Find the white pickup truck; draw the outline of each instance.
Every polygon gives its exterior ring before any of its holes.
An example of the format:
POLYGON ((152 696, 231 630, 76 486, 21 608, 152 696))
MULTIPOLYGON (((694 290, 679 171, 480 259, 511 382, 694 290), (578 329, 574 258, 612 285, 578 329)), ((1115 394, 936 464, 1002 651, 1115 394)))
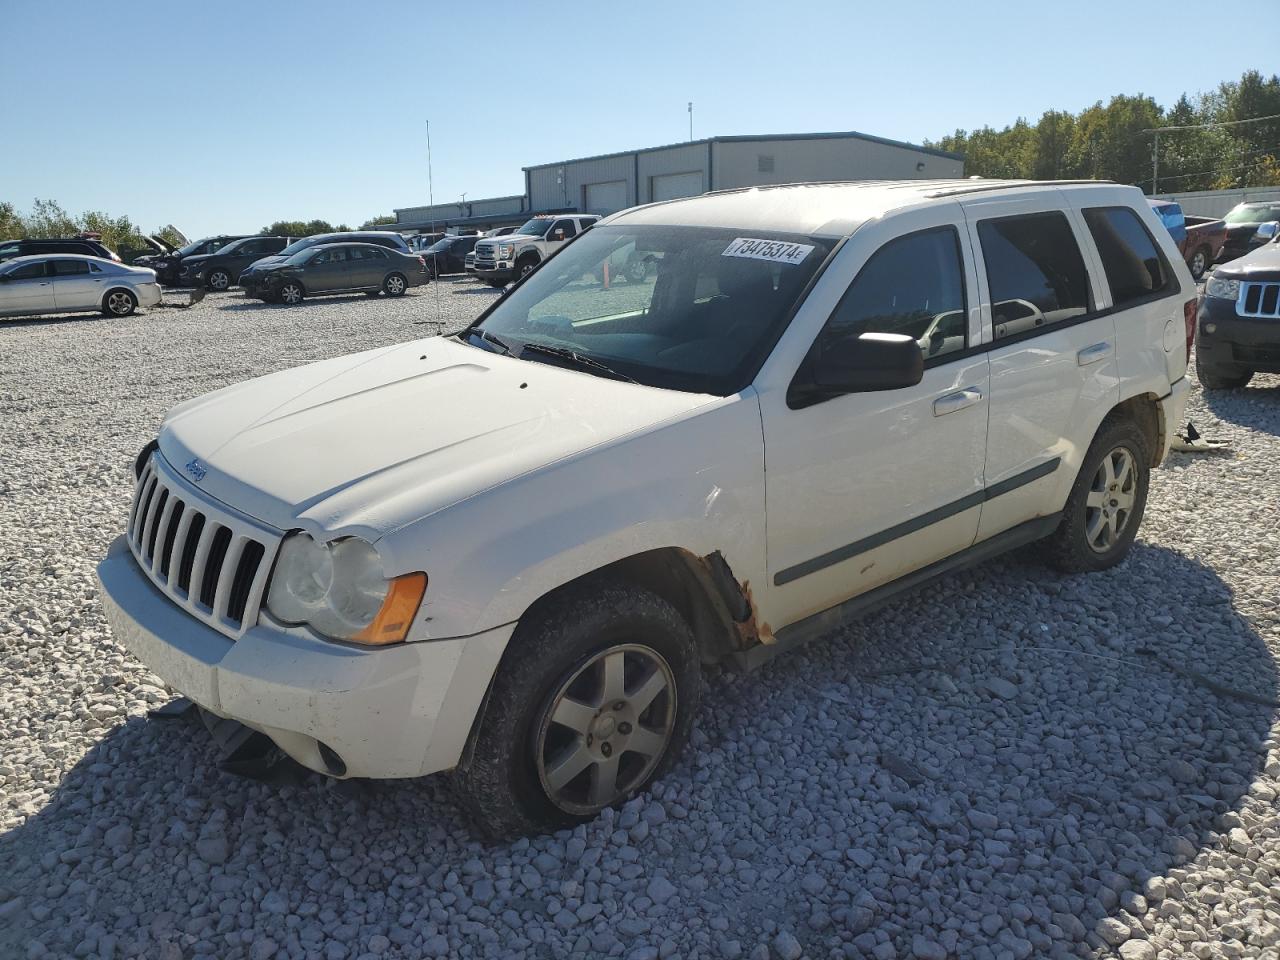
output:
POLYGON ((703 663, 755 666, 781 650, 818 637, 896 592, 1022 544, 1043 540, 1041 554, 1064 570, 1099 571, 1123 560, 1142 520, 1151 469, 1163 459, 1187 399, 1187 336, 1197 290, 1171 239, 1136 188, 1105 184, 955 181, 756 187, 632 209, 607 218, 496 302, 463 334, 421 340, 286 370, 189 401, 174 409, 136 463, 137 484, 128 526, 97 570, 114 635, 157 674, 208 712, 265 734, 299 763, 328 776, 403 778, 450 770, 470 812, 491 832, 544 830, 580 821, 642 789, 676 762, 698 710, 703 663), (603 282, 601 264, 651 252, 653 267, 621 282, 603 282))
POLYGON ((560 247, 599 220, 598 216, 579 214, 537 216, 530 219, 517 230, 502 237, 482 240, 476 244, 473 271, 477 277, 492 286, 500 287, 527 274, 560 247))

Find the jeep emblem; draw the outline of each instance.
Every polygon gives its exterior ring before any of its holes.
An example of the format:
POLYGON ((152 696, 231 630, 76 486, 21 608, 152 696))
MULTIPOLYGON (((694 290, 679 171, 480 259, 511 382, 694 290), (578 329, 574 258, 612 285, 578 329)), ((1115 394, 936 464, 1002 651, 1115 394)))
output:
POLYGON ((207 474, 207 468, 201 464, 198 458, 194 458, 184 466, 186 470, 196 482, 201 482, 207 474))

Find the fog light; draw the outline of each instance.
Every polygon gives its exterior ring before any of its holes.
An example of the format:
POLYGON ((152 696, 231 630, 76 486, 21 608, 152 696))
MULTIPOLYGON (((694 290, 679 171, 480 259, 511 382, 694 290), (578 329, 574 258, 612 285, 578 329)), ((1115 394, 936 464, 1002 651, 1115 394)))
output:
POLYGON ((1216 332, 1216 324, 1211 322, 1206 322, 1203 327, 1203 331, 1207 334, 1212 334, 1216 332))

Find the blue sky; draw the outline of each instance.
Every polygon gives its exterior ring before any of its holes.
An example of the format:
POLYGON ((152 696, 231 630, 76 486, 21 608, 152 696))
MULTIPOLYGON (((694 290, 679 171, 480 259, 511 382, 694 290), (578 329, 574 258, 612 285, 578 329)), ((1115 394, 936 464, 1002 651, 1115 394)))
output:
POLYGON ((1280 64, 1280 17, 1274 0, 1239 1, 1222 21, 1201 3, 1051 2, 752 2, 470 3, 226 0, 213 4, 120 4, 0 0, 4 50, 0 65, 0 196, 26 211, 35 197, 55 199, 74 213, 93 208, 129 216, 148 230, 171 221, 189 236, 257 230, 273 220, 321 218, 350 224, 428 199, 425 120, 430 119, 436 202, 523 192, 521 166, 687 139, 686 101, 694 100, 694 136, 852 130, 914 142, 989 123, 996 127, 1050 108, 1076 110, 1118 92, 1149 94, 1167 107, 1181 93, 1209 89, 1251 67, 1273 73, 1280 64), (446 54, 442 67, 425 67, 430 50, 446 54))

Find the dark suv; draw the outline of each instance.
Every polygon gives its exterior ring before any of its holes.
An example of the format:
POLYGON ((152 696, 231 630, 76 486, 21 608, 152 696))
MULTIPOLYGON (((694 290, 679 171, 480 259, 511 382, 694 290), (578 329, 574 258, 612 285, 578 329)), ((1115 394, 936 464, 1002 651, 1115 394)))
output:
POLYGON ((428 247, 422 254, 427 264, 428 272, 432 278, 446 274, 462 273, 465 269, 465 259, 467 254, 472 253, 479 238, 476 234, 464 236, 447 236, 428 247))
POLYGON ((264 257, 278 253, 296 239, 291 237, 254 236, 231 242, 214 253, 189 256, 182 260, 178 269, 177 281, 180 286, 202 286, 211 291, 222 291, 228 289, 237 279, 243 270, 252 263, 264 257))
POLYGON ((56 254, 74 254, 98 257, 120 262, 120 257, 100 242, 95 240, 80 238, 54 238, 52 239, 20 239, 0 242, 0 262, 21 256, 56 254))
POLYGON ((191 242, 179 248, 170 254, 140 257, 134 261, 134 265, 149 267, 156 271, 158 281, 163 284, 172 286, 178 284, 179 272, 182 261, 189 257, 212 254, 233 241, 243 239, 248 235, 219 235, 191 242))

